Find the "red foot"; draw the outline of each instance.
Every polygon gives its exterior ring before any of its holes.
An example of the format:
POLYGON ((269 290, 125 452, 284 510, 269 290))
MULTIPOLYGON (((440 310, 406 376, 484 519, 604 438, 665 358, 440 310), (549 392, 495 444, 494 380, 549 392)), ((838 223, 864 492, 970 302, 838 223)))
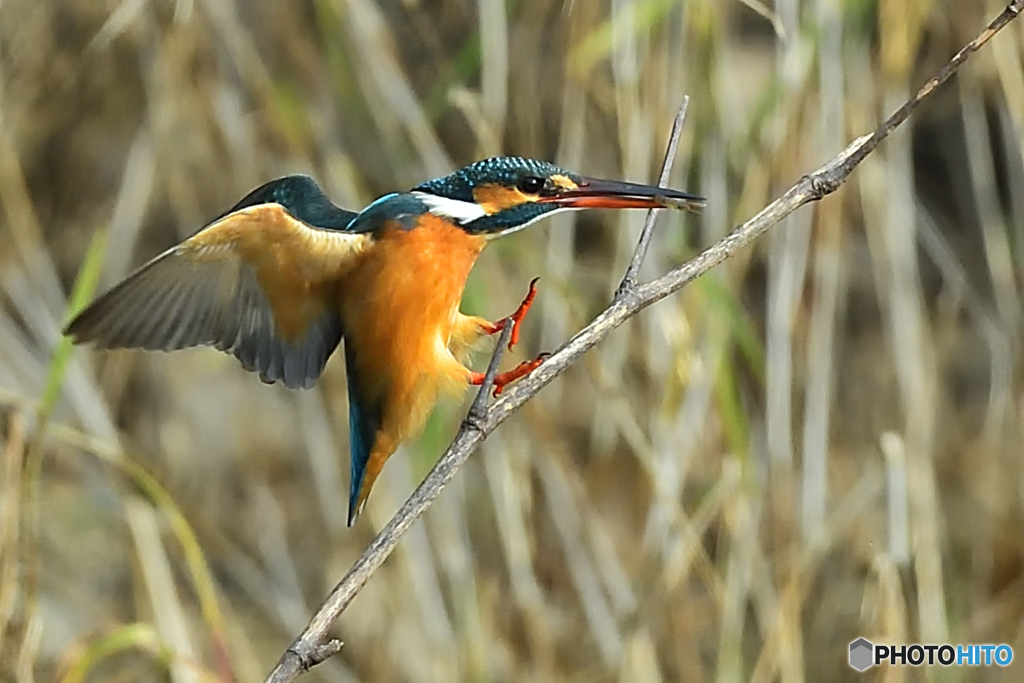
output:
MULTIPOLYGON (((552 354, 547 353, 542 353, 535 359, 521 363, 513 369, 495 376, 493 396, 496 397, 501 394, 505 386, 518 379, 528 374, 538 367, 547 358, 552 354)), ((471 372, 470 383, 474 385, 482 385, 485 377, 485 373, 475 372, 471 372)))
POLYGON ((513 325, 508 344, 508 348, 510 352, 519 341, 520 327, 521 323, 532 304, 537 294, 537 283, 540 277, 535 277, 530 283, 528 293, 522 302, 513 314, 507 318, 503 319, 484 328, 486 333, 492 335, 502 331, 505 327, 510 318, 513 325))

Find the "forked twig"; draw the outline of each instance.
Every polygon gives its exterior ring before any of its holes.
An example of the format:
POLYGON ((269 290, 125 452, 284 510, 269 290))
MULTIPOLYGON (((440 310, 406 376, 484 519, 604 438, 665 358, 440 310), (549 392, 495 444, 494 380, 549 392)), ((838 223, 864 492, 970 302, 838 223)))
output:
POLYGON ((478 444, 495 428, 611 331, 643 309, 675 292, 749 244, 783 218, 805 204, 818 200, 835 191, 866 156, 870 153, 975 52, 1024 10, 1024 0, 1014 0, 976 38, 954 55, 944 67, 871 134, 860 137, 824 166, 804 177, 774 202, 693 259, 653 281, 632 287, 632 296, 617 296, 612 304, 536 369, 513 386, 488 410, 481 412, 511 325, 506 325, 471 413, 449 447, 428 475, 335 588, 300 637, 289 647, 268 679, 268 683, 286 683, 338 651, 342 645, 328 636, 331 625, 394 547, 402 534, 428 506, 478 444))
MULTIPOLYGON (((615 294, 615 300, 624 296, 636 286, 640 269, 647 253, 653 232, 653 228, 657 214, 661 209, 650 209, 647 213, 640 237, 627 270, 615 294)), ((678 148, 679 142, 689 103, 689 96, 684 96, 683 100, 674 120, 671 131, 658 182, 658 186, 663 187, 667 185, 673 164, 678 148)))

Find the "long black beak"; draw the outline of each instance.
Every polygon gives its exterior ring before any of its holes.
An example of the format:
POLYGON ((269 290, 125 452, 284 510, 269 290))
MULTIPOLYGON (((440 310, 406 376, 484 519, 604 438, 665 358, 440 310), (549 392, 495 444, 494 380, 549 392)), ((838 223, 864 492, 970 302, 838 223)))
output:
POLYGON ((542 203, 554 203, 566 208, 669 208, 699 212, 706 203, 705 198, 689 193, 667 188, 617 181, 589 178, 580 178, 578 188, 560 192, 556 195, 539 199, 542 203))

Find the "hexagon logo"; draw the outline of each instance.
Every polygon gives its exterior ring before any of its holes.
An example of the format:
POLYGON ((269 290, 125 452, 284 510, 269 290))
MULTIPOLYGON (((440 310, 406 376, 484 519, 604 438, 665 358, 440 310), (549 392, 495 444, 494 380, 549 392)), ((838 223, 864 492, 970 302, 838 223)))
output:
POLYGON ((873 643, 862 637, 850 643, 849 648, 849 665, 861 673, 873 665, 873 643))

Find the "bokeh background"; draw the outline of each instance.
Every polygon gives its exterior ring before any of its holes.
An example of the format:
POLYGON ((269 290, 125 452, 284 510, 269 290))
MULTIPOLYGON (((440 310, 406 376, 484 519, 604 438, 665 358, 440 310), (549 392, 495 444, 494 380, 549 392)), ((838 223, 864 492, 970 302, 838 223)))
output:
MULTIPOLYGON (((23 681, 260 681, 323 598, 431 466, 453 435, 466 405, 442 404, 424 434, 390 461, 358 525, 346 529, 347 411, 343 363, 334 360, 313 392, 266 386, 217 351, 99 353, 60 346, 75 281, 83 298, 198 229, 259 183, 290 172, 312 173, 338 203, 352 208, 488 155, 507 153, 550 159, 589 175, 644 181, 655 179, 674 114, 684 94, 692 97, 672 184, 710 197, 704 216, 661 215, 643 277, 651 278, 695 254, 879 122, 1004 7, 995 0, 597 0, 156 0, 4 0, 0 16, 0 679, 23 681)), ((1021 290, 1024 285, 1024 22, 1016 22, 989 44, 834 195, 789 217, 756 245, 622 327, 491 436, 346 612, 335 629, 344 650, 304 681, 627 681, 1020 680, 1024 665, 1024 406, 1021 290), (1010 669, 884 670, 856 675, 846 664, 848 642, 860 636, 883 642, 1009 643, 1019 654, 1010 669)), ((639 233, 643 212, 587 213, 558 217, 493 244, 474 271, 463 308, 495 319, 512 311, 535 274, 542 288, 513 361, 555 348, 609 302, 639 233)))

